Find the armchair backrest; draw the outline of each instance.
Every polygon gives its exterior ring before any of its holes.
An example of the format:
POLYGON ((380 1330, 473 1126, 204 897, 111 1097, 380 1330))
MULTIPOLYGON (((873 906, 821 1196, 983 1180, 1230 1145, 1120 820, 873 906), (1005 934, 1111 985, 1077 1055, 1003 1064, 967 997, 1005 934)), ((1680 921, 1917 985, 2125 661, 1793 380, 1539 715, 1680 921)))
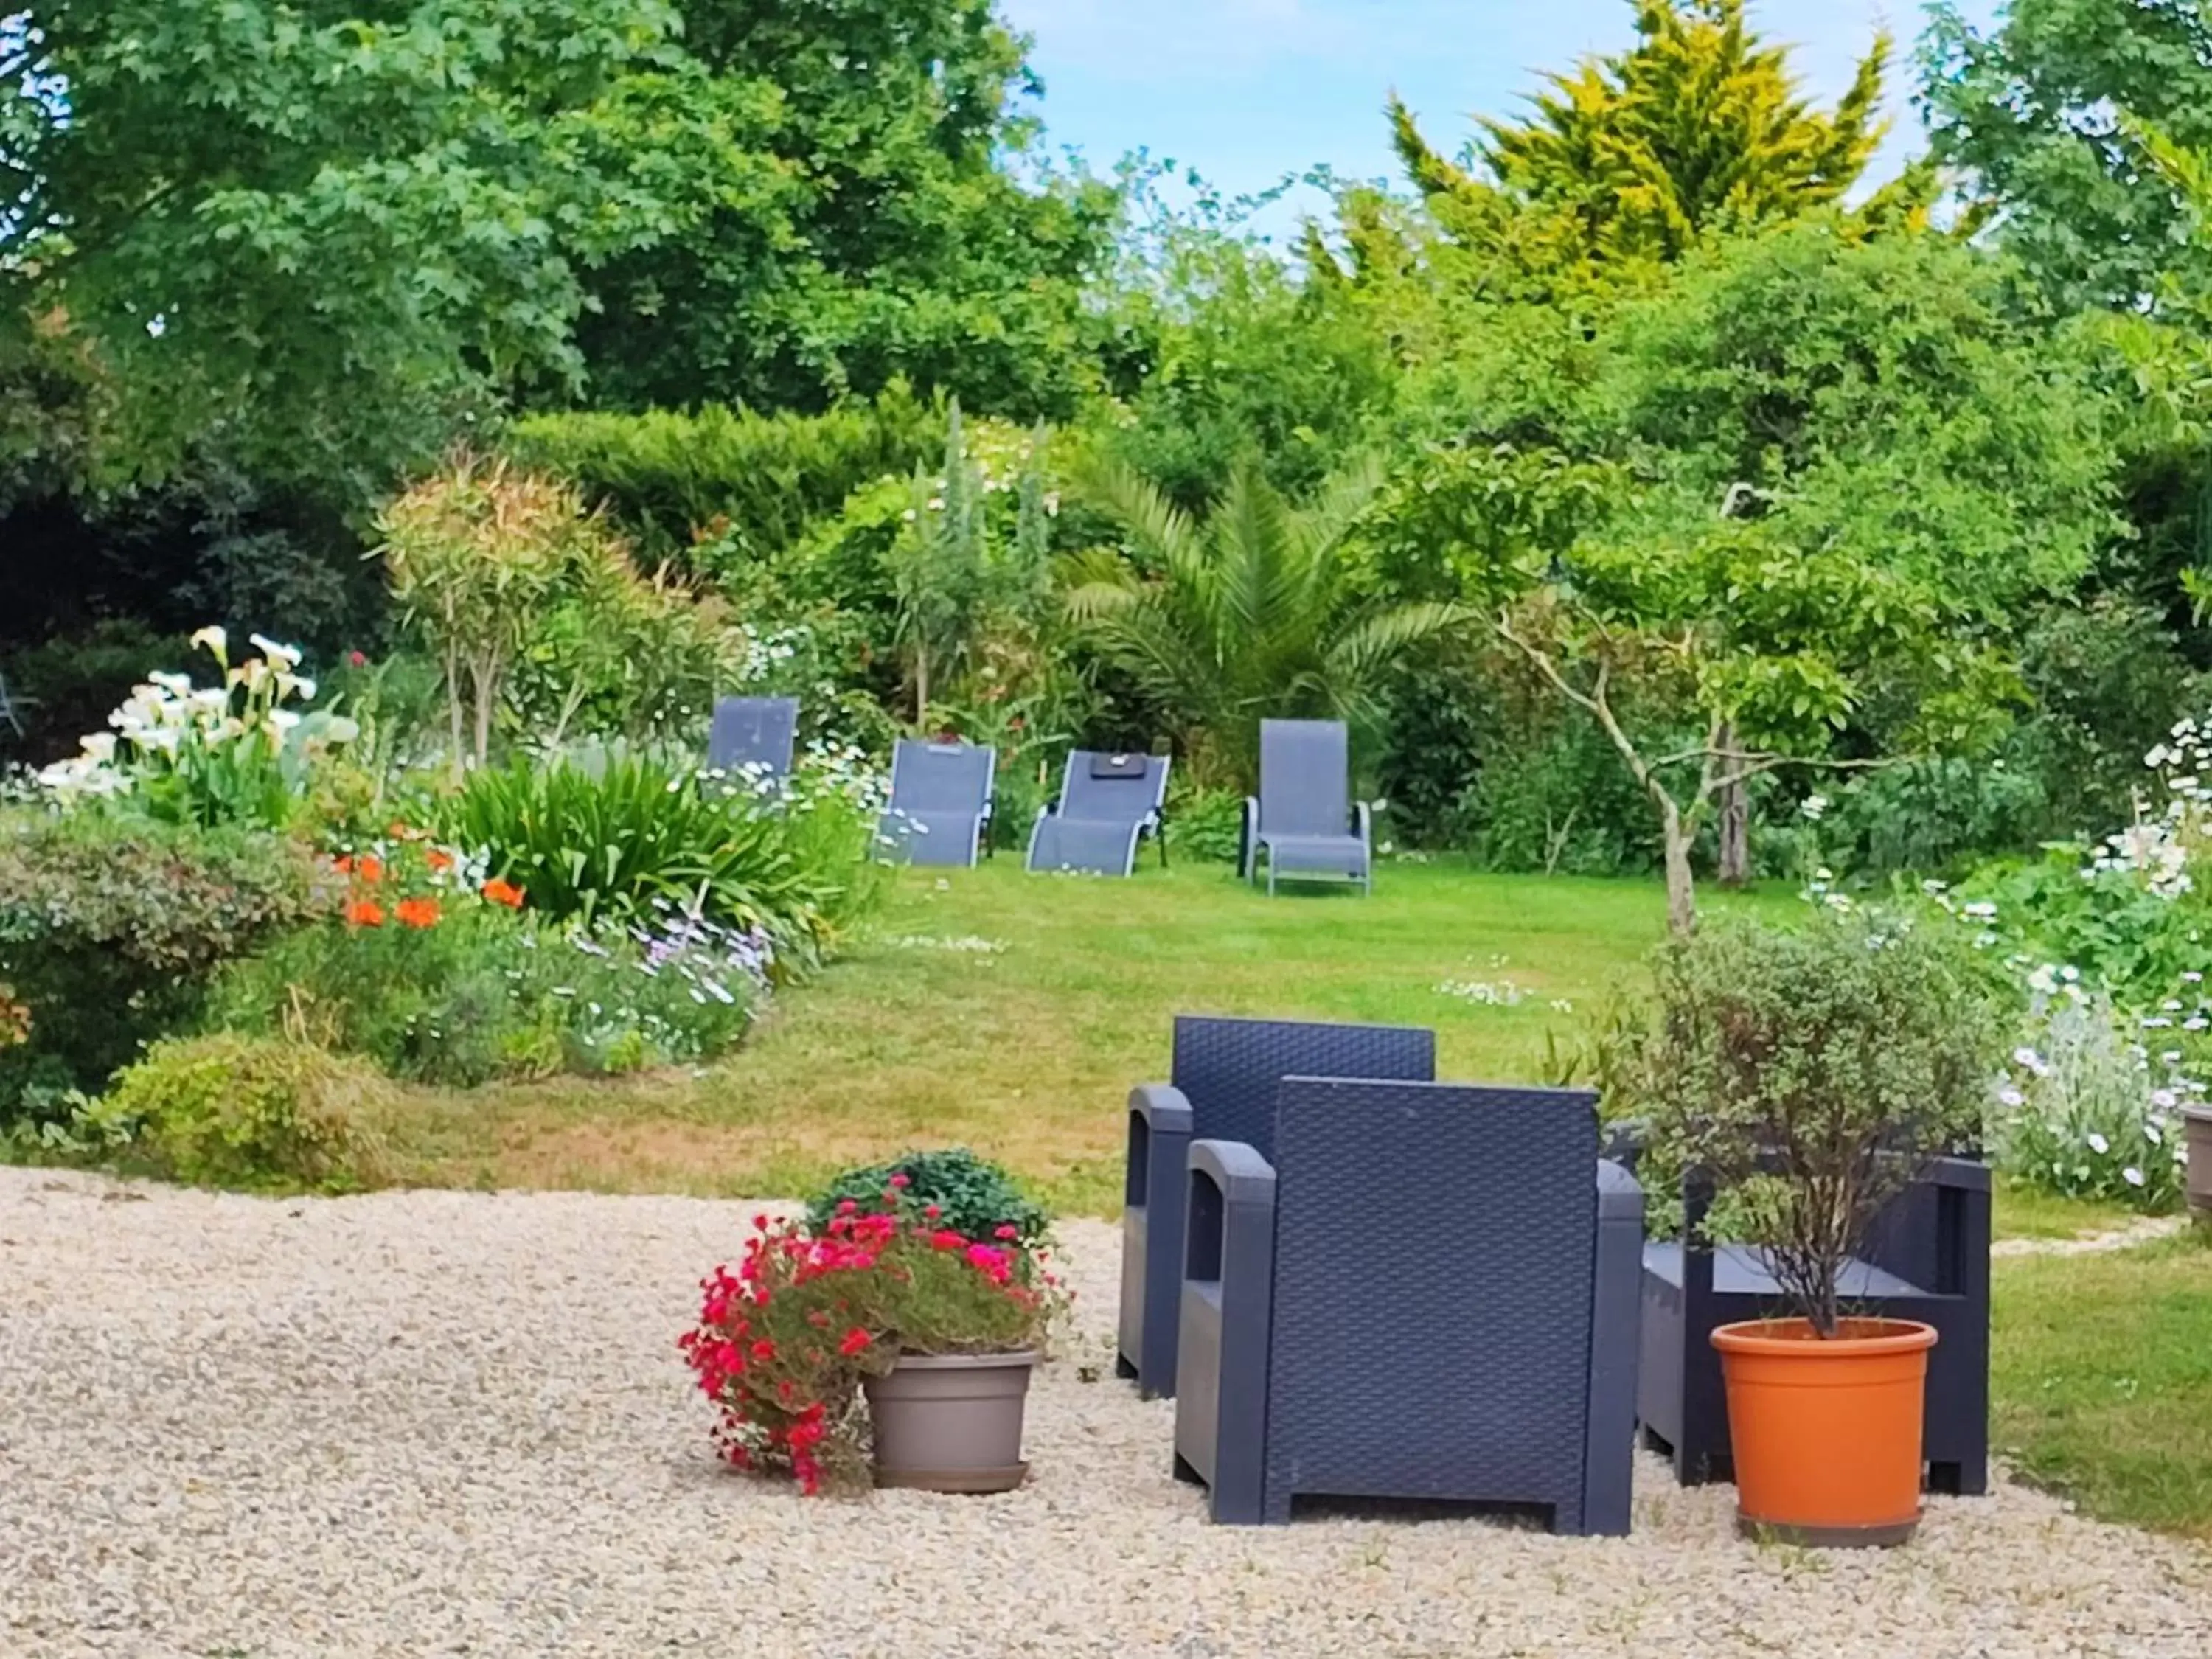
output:
POLYGON ((1435 1074, 1435 1033, 1424 1029, 1178 1015, 1175 1022, 1171 1081, 1191 1105, 1194 1138, 1243 1142, 1272 1161, 1281 1080, 1292 1075, 1411 1080, 1430 1080, 1435 1074))
POLYGON ((1343 836, 1351 833, 1348 732, 1342 721, 1268 720, 1261 722, 1258 830, 1264 835, 1343 836))
POLYGON ((1584 1451, 1597 1200, 1596 1096, 1583 1091, 1291 1077, 1282 1085, 1275 1146, 1276 1211, 1268 1409, 1269 1456, 1300 1459, 1296 1484, 1301 1491, 1419 1497, 1422 1449, 1480 1442, 1503 1499, 1538 1489, 1560 1468, 1580 1468, 1584 1451), (1356 1437, 1341 1432, 1347 1397, 1374 1401, 1372 1428, 1356 1437))
POLYGON ((891 783, 890 810, 920 815, 981 816, 991 799, 996 756, 994 749, 962 743, 938 743, 902 738, 895 748, 891 783))

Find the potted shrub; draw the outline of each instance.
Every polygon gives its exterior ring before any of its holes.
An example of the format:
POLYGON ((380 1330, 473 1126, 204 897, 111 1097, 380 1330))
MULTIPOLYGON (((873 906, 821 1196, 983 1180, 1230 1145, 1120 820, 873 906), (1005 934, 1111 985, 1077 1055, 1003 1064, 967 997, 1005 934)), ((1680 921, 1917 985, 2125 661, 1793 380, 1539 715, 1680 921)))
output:
POLYGON ((1919 1520, 1924 1382, 1933 1328, 1845 1306, 1838 1285, 1875 1218, 1931 1158, 1974 1144, 2000 1046, 1994 1013, 1972 968, 1951 942, 1899 921, 1847 913, 1795 931, 1739 920, 1665 946, 1657 961, 1658 1011, 1628 1071, 1662 1167, 1699 1167, 1714 1183, 1716 1223, 1762 1251, 1788 1305, 1773 1318, 1723 1327, 1713 1334, 1725 1376, 1741 1522, 1804 1542, 1830 1545, 1899 1544, 1919 1520))
POLYGON ((1025 1478, 1021 1447, 1026 1391, 1066 1298, 1039 1254, 1027 1250, 1011 1224, 980 1240, 945 1225, 939 1207, 905 1197, 906 1178, 895 1174, 873 1208, 845 1197, 821 1224, 757 1216, 744 1257, 734 1273, 722 1267, 706 1280, 701 1318, 680 1345, 720 1416, 716 1438, 723 1455, 739 1468, 787 1473, 807 1492, 864 1481, 958 1493, 1007 1491, 1025 1478))

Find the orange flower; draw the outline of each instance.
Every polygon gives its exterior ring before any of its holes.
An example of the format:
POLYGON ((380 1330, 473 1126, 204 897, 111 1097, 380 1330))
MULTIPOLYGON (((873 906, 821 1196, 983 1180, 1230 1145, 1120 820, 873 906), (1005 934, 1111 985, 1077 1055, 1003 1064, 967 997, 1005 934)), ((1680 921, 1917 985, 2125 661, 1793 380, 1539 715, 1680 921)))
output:
POLYGON ((454 862, 453 854, 441 849, 432 848, 425 854, 428 868, 434 872, 444 872, 451 870, 454 862))
POLYGON ((381 881, 384 872, 384 867, 380 860, 373 855, 363 854, 356 861, 355 869, 363 880, 372 884, 381 881))
POLYGON ((371 900, 358 900, 348 905, 344 915, 349 923, 358 926, 381 927, 386 917, 381 906, 371 900))
POLYGON ((348 855, 339 855, 333 860, 333 868, 336 872, 341 874, 350 874, 354 860, 348 855))
POLYGON ((415 897, 401 901, 396 907, 397 918, 403 925, 413 928, 427 928, 436 924, 440 918, 440 907, 435 898, 415 897))
POLYGON ((485 900, 513 908, 520 908, 526 896, 522 890, 501 878, 495 878, 485 883, 481 893, 485 900))

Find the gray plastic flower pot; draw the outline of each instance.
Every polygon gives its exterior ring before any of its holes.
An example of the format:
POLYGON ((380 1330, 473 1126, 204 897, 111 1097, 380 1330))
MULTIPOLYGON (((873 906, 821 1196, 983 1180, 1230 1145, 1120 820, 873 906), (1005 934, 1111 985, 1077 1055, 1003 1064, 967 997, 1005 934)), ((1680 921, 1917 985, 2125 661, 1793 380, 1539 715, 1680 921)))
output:
POLYGON ((2212 1228, 2212 1109, 2197 1108, 2185 1110, 2185 1143, 2187 1153, 2186 1185, 2188 1208, 2198 1226, 2212 1228))
POLYGON ((1033 1369, 1042 1357, 1034 1351, 1007 1354, 902 1357, 890 1374, 863 1382, 873 1428, 875 1485, 961 1493, 1001 1492, 1019 1486, 1027 1474, 1022 1447, 1025 1401, 1033 1369))

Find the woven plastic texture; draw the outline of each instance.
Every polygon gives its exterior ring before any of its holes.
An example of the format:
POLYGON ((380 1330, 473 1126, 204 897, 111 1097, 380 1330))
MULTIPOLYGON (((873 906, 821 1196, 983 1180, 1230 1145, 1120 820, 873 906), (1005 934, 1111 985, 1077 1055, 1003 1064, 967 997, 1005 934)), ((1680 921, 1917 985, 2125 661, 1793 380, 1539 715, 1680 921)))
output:
POLYGON ((1145 1170, 1127 1170, 1120 1352, 1121 1370, 1134 1376, 1146 1398, 1170 1395, 1176 1388, 1181 1290, 1185 1235, 1183 1150, 1193 1138, 1243 1142, 1269 1157, 1279 1080, 1291 1073, 1425 1080, 1434 1076, 1434 1033, 1425 1030, 1179 1015, 1175 1024, 1172 1066, 1173 1086, 1189 1109, 1188 1132, 1175 1139, 1139 1136, 1133 1127, 1130 1155, 1146 1157, 1145 1170), (1127 1215, 1140 1203, 1145 1212, 1138 1226, 1128 1225, 1127 1215))
POLYGON ((1266 720, 1261 721, 1259 832, 1262 836, 1344 836, 1350 828, 1348 737, 1344 723, 1334 721, 1266 720))
POLYGON ((788 775, 793 765, 799 708, 796 698, 728 697, 719 700, 714 708, 708 741, 708 763, 711 768, 727 770, 747 767, 764 769, 771 776, 788 775))
POLYGON ((1208 1016, 1179 1016, 1175 1021, 1172 1080, 1189 1102, 1194 1115, 1193 1138, 1243 1141, 1272 1163, 1280 1079, 1291 1076, 1427 1082, 1435 1077, 1435 1036, 1431 1030, 1413 1028, 1261 1020, 1208 1016))
POLYGON ((1276 1146, 1277 1212, 1265 1468, 1267 1518, 1287 1520, 1294 1495, 1424 1498, 1548 1506, 1555 1532, 1583 1531, 1595 1247, 1597 1136, 1594 1097, 1583 1091, 1297 1079, 1283 1084, 1276 1146))

